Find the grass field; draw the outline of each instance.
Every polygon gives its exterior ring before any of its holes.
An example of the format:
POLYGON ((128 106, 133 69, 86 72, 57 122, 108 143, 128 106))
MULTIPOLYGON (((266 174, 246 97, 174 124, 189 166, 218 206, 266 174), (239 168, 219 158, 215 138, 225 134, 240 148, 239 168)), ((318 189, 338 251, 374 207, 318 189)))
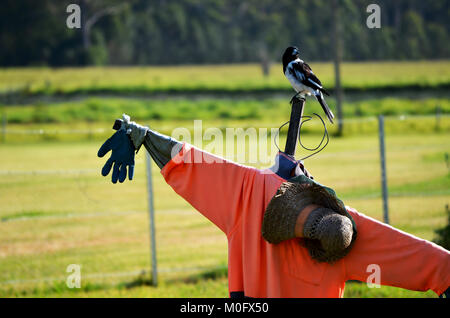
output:
MULTIPOLYGON (((274 63, 271 69, 270 76, 264 78, 259 65, 254 64, 242 65, 222 65, 155 67, 114 67, 62 68, 58 69, 44 68, 9 68, 0 70, 0 92, 7 93, 19 92, 28 95, 38 94, 51 95, 57 94, 61 95, 79 93, 112 93, 127 94, 161 92, 220 91, 230 92, 253 91, 291 91, 289 84, 285 79, 280 64, 274 63)), ((408 87, 421 88, 448 87, 450 80, 450 61, 391 62, 342 63, 342 84, 345 89, 364 90, 387 88, 397 88, 408 87)), ((330 88, 334 87, 334 76, 332 63, 309 63, 314 71, 318 75, 325 87, 330 88)))
MULTIPOLYGON (((7 117, 8 123, 17 124, 73 123, 86 122, 112 121, 123 112, 133 114, 134 120, 151 120, 156 122, 191 121, 195 119, 229 121, 250 121, 263 122, 268 120, 282 123, 289 119, 291 108, 286 98, 237 99, 229 98, 209 98, 197 100, 184 98, 180 99, 160 99, 104 98, 89 98, 70 101, 50 103, 36 103, 24 105, 9 105, 3 107, 3 115, 7 117)), ((446 98, 387 98, 373 98, 346 102, 343 112, 345 118, 376 116, 382 114, 386 116, 403 115, 435 115, 438 106, 441 114, 450 114, 450 100, 446 98)), ((310 114, 314 113, 323 114, 319 103, 310 97, 304 114, 310 114)), ((329 98, 328 102, 332 110, 336 113, 334 98, 329 98)))
MULTIPOLYGON (((115 185, 99 174, 105 160, 96 157, 100 139, 71 141, 8 142, 0 146, 0 267, 0 297, 227 297, 227 245, 225 236, 206 219, 195 211, 164 182, 155 165, 153 165, 153 177, 155 196, 157 252, 160 275, 158 288, 149 286, 149 274, 138 274, 141 270, 150 268, 149 242, 144 151, 138 153, 135 180, 115 185), (69 264, 82 264, 82 289, 70 289, 65 286, 66 268, 69 264)), ((412 132, 405 134, 388 134, 387 139, 387 165, 390 194, 390 216, 392 225, 427 240, 435 238, 434 230, 443 227, 446 221, 445 204, 449 203, 450 176, 444 154, 450 152, 449 132, 412 132)), ((364 213, 381 220, 380 179, 377 136, 354 134, 344 138, 333 138, 327 148, 313 159, 306 162, 309 169, 321 183, 332 186, 346 203, 364 213)), ((434 293, 413 292, 391 287, 370 290, 365 284, 347 283, 345 297, 437 297, 434 293)), ((305 137, 305 144, 314 144, 318 136, 312 134, 305 137)))
MULTIPOLYGON (((182 199, 165 183, 156 166, 152 166, 155 208, 159 286, 150 286, 150 263, 145 162, 144 149, 137 154, 134 181, 115 185, 99 174, 106 159, 97 158, 96 153, 102 142, 113 133, 110 125, 123 113, 165 134, 171 135, 175 128, 184 127, 193 137, 195 120, 201 119, 203 132, 214 127, 225 135, 226 128, 241 128, 244 133, 250 128, 277 128, 289 119, 291 88, 283 76, 280 65, 274 63, 269 77, 263 77, 259 65, 221 65, 162 67, 51 68, 20 68, 0 69, 0 119, 7 124, 0 128, 0 297, 228 297, 226 236, 182 199), (82 285, 80 289, 69 289, 65 284, 68 264, 80 264, 82 268, 82 285)), ((450 151, 450 103, 448 93, 450 78, 450 61, 422 61, 412 62, 346 63, 342 65, 343 86, 347 91, 344 106, 344 137, 333 137, 338 125, 327 124, 331 137, 330 143, 321 153, 306 161, 306 165, 318 181, 333 188, 345 203, 370 216, 382 221, 377 114, 385 115, 390 221, 393 226, 428 240, 434 240, 436 230, 446 225, 446 205, 450 203, 450 170, 448 155, 450 151)), ((370 289, 364 283, 348 282, 344 297, 437 297, 433 292, 415 292, 387 286, 370 289)), ((302 127, 303 144, 312 148, 320 141, 323 127, 316 119, 302 127)), ((331 63, 310 63, 326 87, 334 87, 333 67, 331 63)), ((249 139, 232 137, 235 144, 246 156, 242 159, 231 157, 246 165, 250 154, 260 149, 249 148, 249 139)), ((317 101, 309 100, 304 114, 323 114, 317 101)), ((223 149, 210 149, 207 141, 196 146, 221 154, 223 149)), ((283 145, 287 127, 280 132, 279 145, 283 145)), ((326 100, 335 112, 335 101, 332 96, 326 100)), ((262 149, 272 159, 277 150, 262 149)), ((258 168, 268 167, 271 163, 255 163, 258 168)), ((298 149, 297 159, 308 154, 298 149)), ((273 139, 268 139, 266 144, 273 145, 273 139)))

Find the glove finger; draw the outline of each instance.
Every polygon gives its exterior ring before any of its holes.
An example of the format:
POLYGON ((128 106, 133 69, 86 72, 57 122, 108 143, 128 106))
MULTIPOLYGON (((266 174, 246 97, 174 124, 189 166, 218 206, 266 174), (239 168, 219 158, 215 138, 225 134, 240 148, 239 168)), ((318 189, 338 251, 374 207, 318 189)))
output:
POLYGON ((127 169, 125 164, 122 164, 120 168, 119 175, 119 182, 122 183, 123 183, 126 178, 127 173, 127 169))
POLYGON ((114 161, 111 156, 111 158, 109 158, 102 169, 101 173, 103 176, 107 176, 109 173, 114 162, 114 161))
POLYGON ((98 157, 102 157, 112 149, 111 144, 111 138, 108 138, 103 144, 98 151, 98 157))
POLYGON ((119 176, 119 172, 120 164, 116 162, 114 164, 112 176, 112 181, 114 184, 117 183, 118 178, 119 176))
POLYGON ((129 180, 132 180, 134 175, 134 165, 129 165, 128 172, 129 180))

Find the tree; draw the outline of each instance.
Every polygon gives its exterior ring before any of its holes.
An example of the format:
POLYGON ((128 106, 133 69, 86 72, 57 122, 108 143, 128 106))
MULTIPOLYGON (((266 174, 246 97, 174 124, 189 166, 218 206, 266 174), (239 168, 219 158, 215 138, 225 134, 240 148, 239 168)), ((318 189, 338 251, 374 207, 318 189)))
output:
MULTIPOLYGON (((179 0, 175 1, 165 0, 77 0, 71 1, 80 5, 82 29, 68 29, 65 22, 67 2, 50 0, 3 0, 0 12, 0 66, 21 65, 88 65, 97 63, 122 64, 145 64, 260 63, 263 74, 269 74, 271 61, 280 62, 280 55, 289 44, 299 46, 304 59, 311 62, 334 60, 333 16, 335 12, 329 0, 179 0)), ((371 30, 366 27, 366 7, 374 1, 368 0, 333 0, 340 5, 340 38, 342 49, 341 59, 348 60, 448 58, 450 50, 450 26, 448 22, 448 0, 436 0, 424 2, 419 0, 378 0, 377 4, 382 8, 382 29, 371 30)))
MULTIPOLYGON (((102 18, 106 16, 111 15, 117 14, 122 11, 127 7, 127 3, 119 3, 111 5, 111 1, 89 0, 80 0, 81 14, 82 19, 81 20, 82 43, 84 51, 87 57, 91 58, 91 62, 96 60, 99 61, 95 56, 93 60, 91 56, 99 53, 102 48, 97 48, 92 52, 90 52, 91 48, 91 35, 93 26, 102 18)), ((103 39, 102 35, 98 35, 98 38, 103 39)))
POLYGON ((413 59, 418 59, 427 54, 425 54, 428 48, 428 42, 427 38, 425 34, 425 30, 423 21, 420 15, 416 12, 412 10, 408 10, 403 17, 401 27, 401 38, 398 42, 400 45, 399 49, 402 54, 402 58, 413 59))

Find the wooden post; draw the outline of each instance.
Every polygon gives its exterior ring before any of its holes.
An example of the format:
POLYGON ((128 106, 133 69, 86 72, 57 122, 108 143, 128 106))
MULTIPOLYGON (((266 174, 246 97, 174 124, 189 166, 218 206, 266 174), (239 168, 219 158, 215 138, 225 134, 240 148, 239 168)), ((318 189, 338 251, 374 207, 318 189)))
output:
POLYGON ((342 58, 342 50, 341 31, 341 27, 339 7, 338 0, 332 0, 332 17, 333 15, 332 24, 333 28, 332 32, 334 41, 334 62, 335 82, 335 86, 334 90, 336 98, 337 118, 338 125, 338 129, 336 135, 340 137, 343 133, 343 117, 342 106, 343 94, 341 85, 340 74, 340 66, 342 58))
POLYGON ((285 153, 291 156, 295 156, 296 147, 299 133, 300 122, 303 115, 304 105, 306 100, 304 96, 300 96, 293 99, 290 119, 285 148, 285 153))

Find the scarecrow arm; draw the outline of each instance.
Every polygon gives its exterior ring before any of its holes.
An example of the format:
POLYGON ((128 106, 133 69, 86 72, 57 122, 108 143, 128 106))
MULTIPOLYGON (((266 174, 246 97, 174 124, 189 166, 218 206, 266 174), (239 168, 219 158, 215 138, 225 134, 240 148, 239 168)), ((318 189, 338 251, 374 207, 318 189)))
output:
POLYGON ((182 147, 182 143, 170 137, 149 129, 146 134, 143 144, 149 153, 152 158, 161 170, 174 156, 175 156, 179 153, 182 147))
MULTIPOLYGON (((252 203, 252 187, 263 186, 263 182, 259 183, 256 178, 263 178, 257 169, 252 168, 237 164, 203 151, 185 143, 182 149, 161 171, 167 183, 182 197, 201 213, 217 226, 228 236, 237 225, 244 211, 248 210, 244 202, 252 203)), ((259 197, 257 202, 262 201, 259 197)))
POLYGON ((346 280, 357 280, 365 282, 398 287, 411 290, 421 291, 432 290, 440 296, 450 285, 450 252, 435 244, 399 230, 359 213, 355 210, 347 207, 347 210, 355 220, 358 231, 356 240, 352 249, 344 259, 346 274, 346 280), (379 270, 379 282, 375 273, 379 270))
POLYGON ((118 126, 123 125, 137 150, 143 144, 161 170, 162 174, 169 185, 195 208, 227 234, 231 232, 240 218, 240 211, 243 211, 242 203, 246 198, 247 193, 251 193, 252 184, 245 184, 250 177, 254 183, 259 170, 234 163, 213 155, 164 135, 131 121, 128 115, 124 115, 122 121, 118 121, 118 126))

